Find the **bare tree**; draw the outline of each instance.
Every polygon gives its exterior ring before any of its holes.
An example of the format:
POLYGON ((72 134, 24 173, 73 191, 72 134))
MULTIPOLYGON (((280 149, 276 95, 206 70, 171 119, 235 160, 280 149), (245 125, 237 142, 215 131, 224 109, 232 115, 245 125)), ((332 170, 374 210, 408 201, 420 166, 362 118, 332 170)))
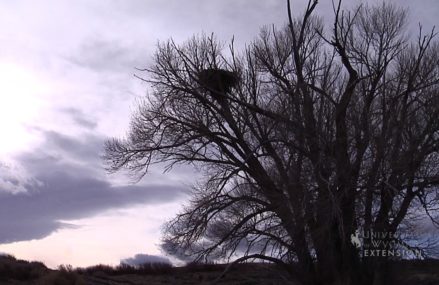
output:
POLYGON ((378 269, 387 258, 366 258, 350 241, 356 230, 396 233, 403 231, 412 219, 423 211, 436 224, 434 217, 438 198, 439 170, 439 48, 434 31, 425 35, 420 27, 418 37, 413 41, 404 33, 407 11, 388 4, 373 7, 363 6, 351 11, 343 11, 339 5, 334 7, 335 18, 332 30, 325 30, 321 19, 313 15, 317 0, 310 1, 302 17, 294 20, 289 12, 289 23, 284 29, 264 28, 257 39, 242 53, 236 53, 232 43, 226 48, 212 37, 196 36, 180 47, 171 40, 159 45, 153 66, 145 70, 149 76, 141 79, 151 84, 152 92, 134 115, 128 137, 107 142, 105 159, 113 172, 124 167, 143 176, 151 164, 159 162, 193 164, 202 170, 205 178, 194 187, 192 199, 183 212, 165 226, 164 247, 171 253, 201 259, 217 258, 262 259, 281 264, 304 284, 366 284, 379 283, 378 269))

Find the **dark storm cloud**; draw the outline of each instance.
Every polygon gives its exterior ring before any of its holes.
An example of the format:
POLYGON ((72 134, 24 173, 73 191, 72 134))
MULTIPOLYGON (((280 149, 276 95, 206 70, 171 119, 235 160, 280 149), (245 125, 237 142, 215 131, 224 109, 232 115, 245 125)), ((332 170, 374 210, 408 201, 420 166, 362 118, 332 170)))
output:
POLYGON ((183 194, 182 187, 171 185, 136 185, 112 186, 98 170, 94 169, 98 160, 98 151, 104 139, 90 135, 79 138, 74 138, 51 131, 44 131, 46 143, 34 151, 18 156, 17 159, 22 165, 38 182, 27 186, 27 192, 15 194, 0 191, 0 243, 43 238, 58 229, 70 226, 59 221, 62 220, 85 218, 106 210, 138 204, 156 204, 168 202, 181 198, 183 194), (78 161, 86 164, 81 166, 78 161))
POLYGON ((167 258, 160 256, 145 254, 136 254, 135 256, 130 258, 122 259, 120 263, 129 265, 134 266, 143 265, 141 264, 160 263, 171 264, 170 260, 167 258))

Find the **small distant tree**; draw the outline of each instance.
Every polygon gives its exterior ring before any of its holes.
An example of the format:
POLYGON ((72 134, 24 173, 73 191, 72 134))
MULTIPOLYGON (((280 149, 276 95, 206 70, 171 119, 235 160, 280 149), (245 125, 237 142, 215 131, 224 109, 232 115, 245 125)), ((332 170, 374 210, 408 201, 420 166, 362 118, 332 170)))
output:
POLYGON ((195 184, 189 205, 165 227, 164 248, 174 255, 189 256, 197 260, 219 258, 268 260, 282 265, 304 284, 380 284, 379 270, 387 259, 363 256, 350 240, 357 230, 396 233, 407 230, 416 216, 425 215, 436 225, 434 210, 438 199, 439 169, 439 48, 434 31, 424 34, 421 27, 416 38, 405 34, 406 11, 393 5, 361 6, 352 11, 343 11, 338 4, 334 9, 335 16, 332 28, 326 30, 321 19, 313 15, 317 1, 309 1, 304 14, 298 19, 292 19, 288 0, 288 25, 283 29, 263 28, 258 38, 240 54, 234 49, 233 42, 226 48, 212 37, 197 36, 180 46, 171 41, 159 44, 152 67, 145 69, 147 76, 141 79, 151 84, 152 91, 134 114, 128 136, 123 139, 114 139, 106 143, 106 159, 110 170, 115 171, 125 168, 144 176, 151 164, 165 161, 170 167, 178 163, 191 163, 203 172, 205 178, 195 184))

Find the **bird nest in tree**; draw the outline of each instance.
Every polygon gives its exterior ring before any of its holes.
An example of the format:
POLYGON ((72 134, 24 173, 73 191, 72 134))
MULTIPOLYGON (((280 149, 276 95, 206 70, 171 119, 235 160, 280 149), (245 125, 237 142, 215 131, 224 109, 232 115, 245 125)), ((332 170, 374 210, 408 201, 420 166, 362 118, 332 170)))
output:
POLYGON ((230 91, 232 87, 236 86, 238 82, 238 78, 237 73, 222 69, 216 69, 210 68, 212 69, 204 69, 198 73, 198 79, 201 86, 207 89, 213 93, 226 93, 230 91))

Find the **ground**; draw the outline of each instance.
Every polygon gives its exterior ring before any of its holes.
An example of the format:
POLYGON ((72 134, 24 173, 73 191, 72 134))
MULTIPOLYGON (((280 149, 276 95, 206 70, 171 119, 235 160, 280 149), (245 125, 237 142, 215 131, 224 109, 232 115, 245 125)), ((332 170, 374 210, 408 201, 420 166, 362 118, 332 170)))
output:
MULTIPOLYGON (((190 284, 213 284, 213 281, 218 281, 214 284, 261 285, 296 285, 297 283, 290 281, 285 273, 273 264, 249 263, 233 266, 223 277, 219 279, 227 265, 221 264, 209 264, 205 265, 193 264, 183 267, 172 267, 166 264, 148 265, 140 269, 127 266, 115 268, 103 265, 96 266, 83 269, 74 269, 68 265, 53 271, 40 262, 30 262, 16 259, 11 256, 0 256, 0 285, 22 285, 26 284, 45 285, 119 285, 123 284, 130 285, 152 285, 173 284, 177 285, 190 284)), ((405 285, 439 285, 439 260, 423 261, 400 261, 393 264, 389 269, 389 273, 393 278, 392 284, 405 285)))

